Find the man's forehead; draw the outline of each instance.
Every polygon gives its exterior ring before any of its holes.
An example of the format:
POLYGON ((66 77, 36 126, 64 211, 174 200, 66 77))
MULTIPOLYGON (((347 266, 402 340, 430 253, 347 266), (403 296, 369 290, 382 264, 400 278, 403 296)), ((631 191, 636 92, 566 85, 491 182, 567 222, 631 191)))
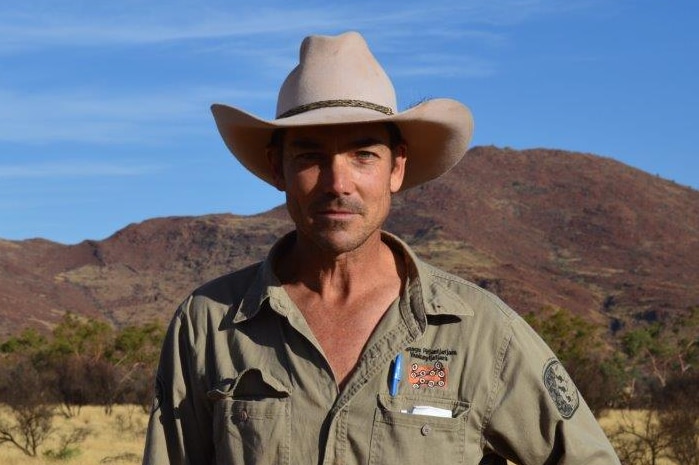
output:
POLYGON ((324 125, 286 128, 285 141, 292 144, 297 141, 313 141, 318 143, 322 143, 328 141, 336 141, 349 142, 363 140, 371 140, 382 143, 388 144, 390 140, 390 135, 385 123, 359 123, 355 124, 324 125))

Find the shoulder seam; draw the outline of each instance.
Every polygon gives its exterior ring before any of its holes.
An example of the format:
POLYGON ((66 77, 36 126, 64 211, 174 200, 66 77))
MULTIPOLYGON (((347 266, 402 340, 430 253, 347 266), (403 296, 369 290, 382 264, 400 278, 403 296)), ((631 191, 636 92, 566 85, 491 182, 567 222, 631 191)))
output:
POLYGON ((472 282, 453 274, 440 269, 432 265, 427 264, 429 272, 431 273, 433 277, 440 278, 450 282, 461 284, 466 286, 470 289, 484 296, 498 308, 500 312, 510 320, 514 319, 516 317, 517 313, 506 304, 498 297, 494 294, 486 290, 472 282))

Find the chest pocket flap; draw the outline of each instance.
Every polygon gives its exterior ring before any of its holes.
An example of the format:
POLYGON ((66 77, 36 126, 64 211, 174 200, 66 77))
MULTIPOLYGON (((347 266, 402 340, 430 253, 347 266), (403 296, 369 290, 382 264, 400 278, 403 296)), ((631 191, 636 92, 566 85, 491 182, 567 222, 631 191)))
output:
POLYGON ((226 398, 245 399, 281 398, 290 396, 290 390, 280 382, 266 373, 256 368, 251 368, 243 371, 234 379, 225 379, 216 384, 207 394, 210 400, 220 400, 226 398))

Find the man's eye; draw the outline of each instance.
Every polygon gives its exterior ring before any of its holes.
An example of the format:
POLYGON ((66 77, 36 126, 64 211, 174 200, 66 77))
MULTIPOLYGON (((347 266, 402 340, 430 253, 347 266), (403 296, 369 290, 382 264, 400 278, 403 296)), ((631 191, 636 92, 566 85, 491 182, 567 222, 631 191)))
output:
POLYGON ((357 151, 354 155, 359 159, 364 160, 368 160, 373 158, 376 157, 376 153, 369 151, 357 151))

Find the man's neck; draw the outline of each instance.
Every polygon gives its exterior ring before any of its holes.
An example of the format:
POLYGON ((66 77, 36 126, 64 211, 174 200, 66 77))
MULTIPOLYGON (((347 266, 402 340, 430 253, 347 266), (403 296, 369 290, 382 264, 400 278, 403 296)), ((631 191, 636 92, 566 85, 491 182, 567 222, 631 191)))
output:
POLYGON ((370 237, 359 248, 343 253, 333 253, 332 251, 322 250, 302 237, 298 237, 286 255, 280 258, 277 271, 282 284, 304 287, 324 300, 342 300, 351 298, 351 294, 364 292, 365 288, 381 281, 381 277, 400 274, 393 252, 381 239, 381 234, 379 231, 370 237))
POLYGON ((368 340, 385 313, 400 295, 404 276, 402 260, 381 238, 381 234, 378 230, 376 235, 351 252, 340 254, 317 253, 317 250, 305 248, 305 244, 297 235, 295 244, 290 246, 286 254, 282 253, 277 263, 276 272, 289 296, 301 313, 323 352, 339 387, 343 386, 354 369, 368 340))

